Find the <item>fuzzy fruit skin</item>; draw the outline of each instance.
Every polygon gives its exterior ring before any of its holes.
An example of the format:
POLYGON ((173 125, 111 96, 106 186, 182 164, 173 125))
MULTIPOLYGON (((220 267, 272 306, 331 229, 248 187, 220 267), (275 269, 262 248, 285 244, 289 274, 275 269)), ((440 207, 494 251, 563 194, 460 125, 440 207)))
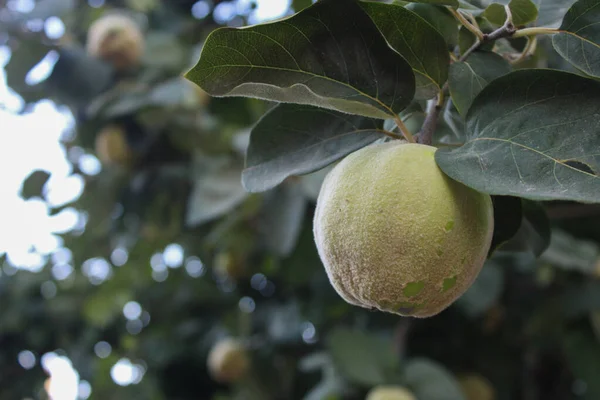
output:
POLYGON ((95 147, 96 153, 101 162, 107 164, 111 164, 124 166, 129 164, 133 157, 132 152, 127 141, 126 133, 122 127, 118 125, 108 125, 98 132, 95 143, 95 147))
POLYGON ((413 393, 407 389, 403 387, 399 386, 377 386, 369 391, 365 400, 417 400, 413 393))
POLYGON ((494 224, 491 196, 471 189, 445 175, 435 163, 434 154, 437 149, 431 146, 394 141, 369 146, 349 155, 328 174, 321 188, 314 217, 314 234, 316 245, 330 281, 340 296, 349 303, 366 308, 374 308, 399 315, 423 318, 438 314, 450 305, 469 288, 481 270, 491 244, 494 224))
POLYGON ((87 50, 90 55, 104 60, 113 65, 115 69, 121 71, 137 66, 143 53, 144 45, 144 40, 142 32, 138 24, 132 19, 124 15, 111 14, 97 19, 89 28, 87 39, 87 50))
POLYGON ((217 343, 211 350, 208 357, 207 364, 210 374, 216 381, 226 383, 234 382, 238 381, 245 376, 250 366, 250 360, 246 350, 242 343, 237 340, 232 338, 228 338, 217 343))

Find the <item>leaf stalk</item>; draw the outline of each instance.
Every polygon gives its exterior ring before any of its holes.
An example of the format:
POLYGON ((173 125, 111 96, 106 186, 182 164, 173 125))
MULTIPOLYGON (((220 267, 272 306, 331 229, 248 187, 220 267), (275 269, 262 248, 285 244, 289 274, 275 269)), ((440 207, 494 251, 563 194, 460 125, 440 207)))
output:
POLYGON ((402 134, 406 140, 410 143, 416 143, 414 137, 410 131, 399 117, 398 115, 395 115, 394 120, 395 123, 402 134))
POLYGON ((515 32, 513 36, 515 38, 533 36, 540 35, 544 35, 548 34, 549 35, 556 34, 562 32, 558 29, 545 27, 532 27, 530 28, 526 28, 520 29, 515 32))

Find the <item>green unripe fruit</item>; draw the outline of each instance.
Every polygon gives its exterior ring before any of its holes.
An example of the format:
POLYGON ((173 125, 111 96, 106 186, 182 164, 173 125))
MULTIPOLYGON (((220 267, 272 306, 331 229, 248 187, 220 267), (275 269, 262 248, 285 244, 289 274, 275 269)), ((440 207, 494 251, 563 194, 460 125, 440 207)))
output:
POLYGON ((319 254, 331 282, 339 295, 351 304, 406 316, 427 317, 438 314, 450 305, 470 287, 482 268, 490 247, 493 231, 493 208, 490 196, 476 191, 450 178, 440 170, 434 159, 436 147, 395 141, 366 147, 346 157, 327 176, 320 191, 314 221, 314 235, 319 254))
POLYGON ((109 14, 98 19, 92 23, 88 32, 87 43, 87 50, 90 55, 104 60, 113 65, 116 70, 125 70, 137 66, 139 63, 143 54, 144 46, 144 39, 143 34, 138 24, 131 18, 125 15, 109 14))
POLYGON ((238 381, 246 375, 250 366, 250 360, 247 352, 243 344, 236 339, 228 338, 217 343, 211 350, 208 357, 207 364, 210 375, 218 382, 228 383, 238 381))
POLYGON ((465 395, 467 400, 495 400, 495 392, 492 386, 488 380, 478 375, 469 375, 464 377, 459 380, 459 383, 465 395))
POLYGON ((96 153, 101 162, 107 164, 112 164, 124 166, 128 165, 133 160, 133 153, 127 141, 126 133, 122 127, 118 125, 109 125, 100 130, 96 136, 95 147, 96 153))
POLYGON ((229 251, 224 251, 217 254, 214 259, 214 268, 215 274, 221 277, 227 277, 235 280, 243 278, 246 274, 245 262, 242 256, 229 251))
POLYGON ((365 400, 417 400, 413 393, 407 389, 403 387, 399 386, 377 386, 369 391, 365 400))

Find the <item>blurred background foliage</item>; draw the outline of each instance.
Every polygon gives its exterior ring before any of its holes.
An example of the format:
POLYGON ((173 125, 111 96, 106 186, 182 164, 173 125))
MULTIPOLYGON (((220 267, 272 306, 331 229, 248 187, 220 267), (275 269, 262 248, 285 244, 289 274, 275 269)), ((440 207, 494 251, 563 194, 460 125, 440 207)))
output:
MULTIPOLYGON (((5 68, 7 85, 24 100, 23 115, 37 102, 45 98, 70 111, 76 123, 65 131, 61 141, 74 175, 84 180, 84 192, 73 202, 49 209, 52 216, 68 208, 77 211, 78 223, 61 237, 61 245, 44 257, 45 268, 30 273, 0 254, 0 400, 45 399, 53 393, 53 399, 362 399, 374 385, 399 384, 409 387, 419 400, 600 399, 600 208, 570 203, 549 203, 521 223, 521 230, 531 230, 548 223, 552 230, 551 243, 540 233, 541 246, 524 246, 517 237, 494 254, 471 289, 452 307, 435 318, 419 320, 363 310, 344 303, 331 287, 317 255, 312 236, 312 216, 317 193, 327 169, 307 176, 289 179, 277 188, 261 195, 245 193, 239 182, 250 128, 271 105, 254 99, 211 98, 181 77, 197 60, 205 36, 219 25, 241 26, 261 20, 253 1, 139 0, 0 0, 0 45, 11 54, 5 68), (127 15, 141 27, 144 47, 139 61, 124 64, 89 49, 88 31, 95 20, 110 14, 127 15), (230 385, 213 381, 207 370, 207 353, 218 340, 228 336, 239 337, 249 350, 252 367, 245 379, 230 385), (28 73, 42 61, 51 67, 47 79, 32 84, 28 73), (51 364, 72 367, 75 378, 64 382, 51 364), (102 167, 91 173, 88 164, 97 158, 102 167), (535 251, 548 246, 538 259, 535 251)), ((35 170, 22 184, 21 197, 46 201, 49 173, 35 170)), ((289 13, 310 5, 311 0, 261 2, 289 13)), ((554 66, 542 42, 532 61, 539 66, 554 66)), ((444 16, 443 8, 420 3, 420 14, 444 16)), ((19 135, 2 126, 2 135, 19 135)))

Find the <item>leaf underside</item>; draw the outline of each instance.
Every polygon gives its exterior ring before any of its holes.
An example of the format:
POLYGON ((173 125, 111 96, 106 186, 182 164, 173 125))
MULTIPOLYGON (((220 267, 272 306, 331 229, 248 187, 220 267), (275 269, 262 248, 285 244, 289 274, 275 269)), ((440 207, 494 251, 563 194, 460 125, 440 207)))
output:
POLYGON ((434 97, 447 79, 450 60, 445 39, 434 27, 417 14, 406 8, 400 6, 370 2, 365 2, 360 5, 369 15, 392 47, 403 56, 413 69, 416 79, 416 99, 429 99, 434 97))
POLYGON ((349 113, 384 119, 392 117, 406 107, 414 97, 415 87, 415 78, 411 68, 404 58, 392 49, 369 17, 355 0, 322 0, 291 17, 270 23, 243 28, 220 28, 207 37, 199 63, 185 76, 213 96, 245 96, 287 103, 307 104, 349 113))
POLYGON ((306 174, 320 169, 382 137, 383 133, 382 127, 383 121, 310 106, 290 104, 281 104, 274 108, 262 118, 252 131, 246 158, 246 166, 242 174, 242 182, 246 190, 253 192, 261 192, 272 188, 284 181, 289 176, 306 174))

